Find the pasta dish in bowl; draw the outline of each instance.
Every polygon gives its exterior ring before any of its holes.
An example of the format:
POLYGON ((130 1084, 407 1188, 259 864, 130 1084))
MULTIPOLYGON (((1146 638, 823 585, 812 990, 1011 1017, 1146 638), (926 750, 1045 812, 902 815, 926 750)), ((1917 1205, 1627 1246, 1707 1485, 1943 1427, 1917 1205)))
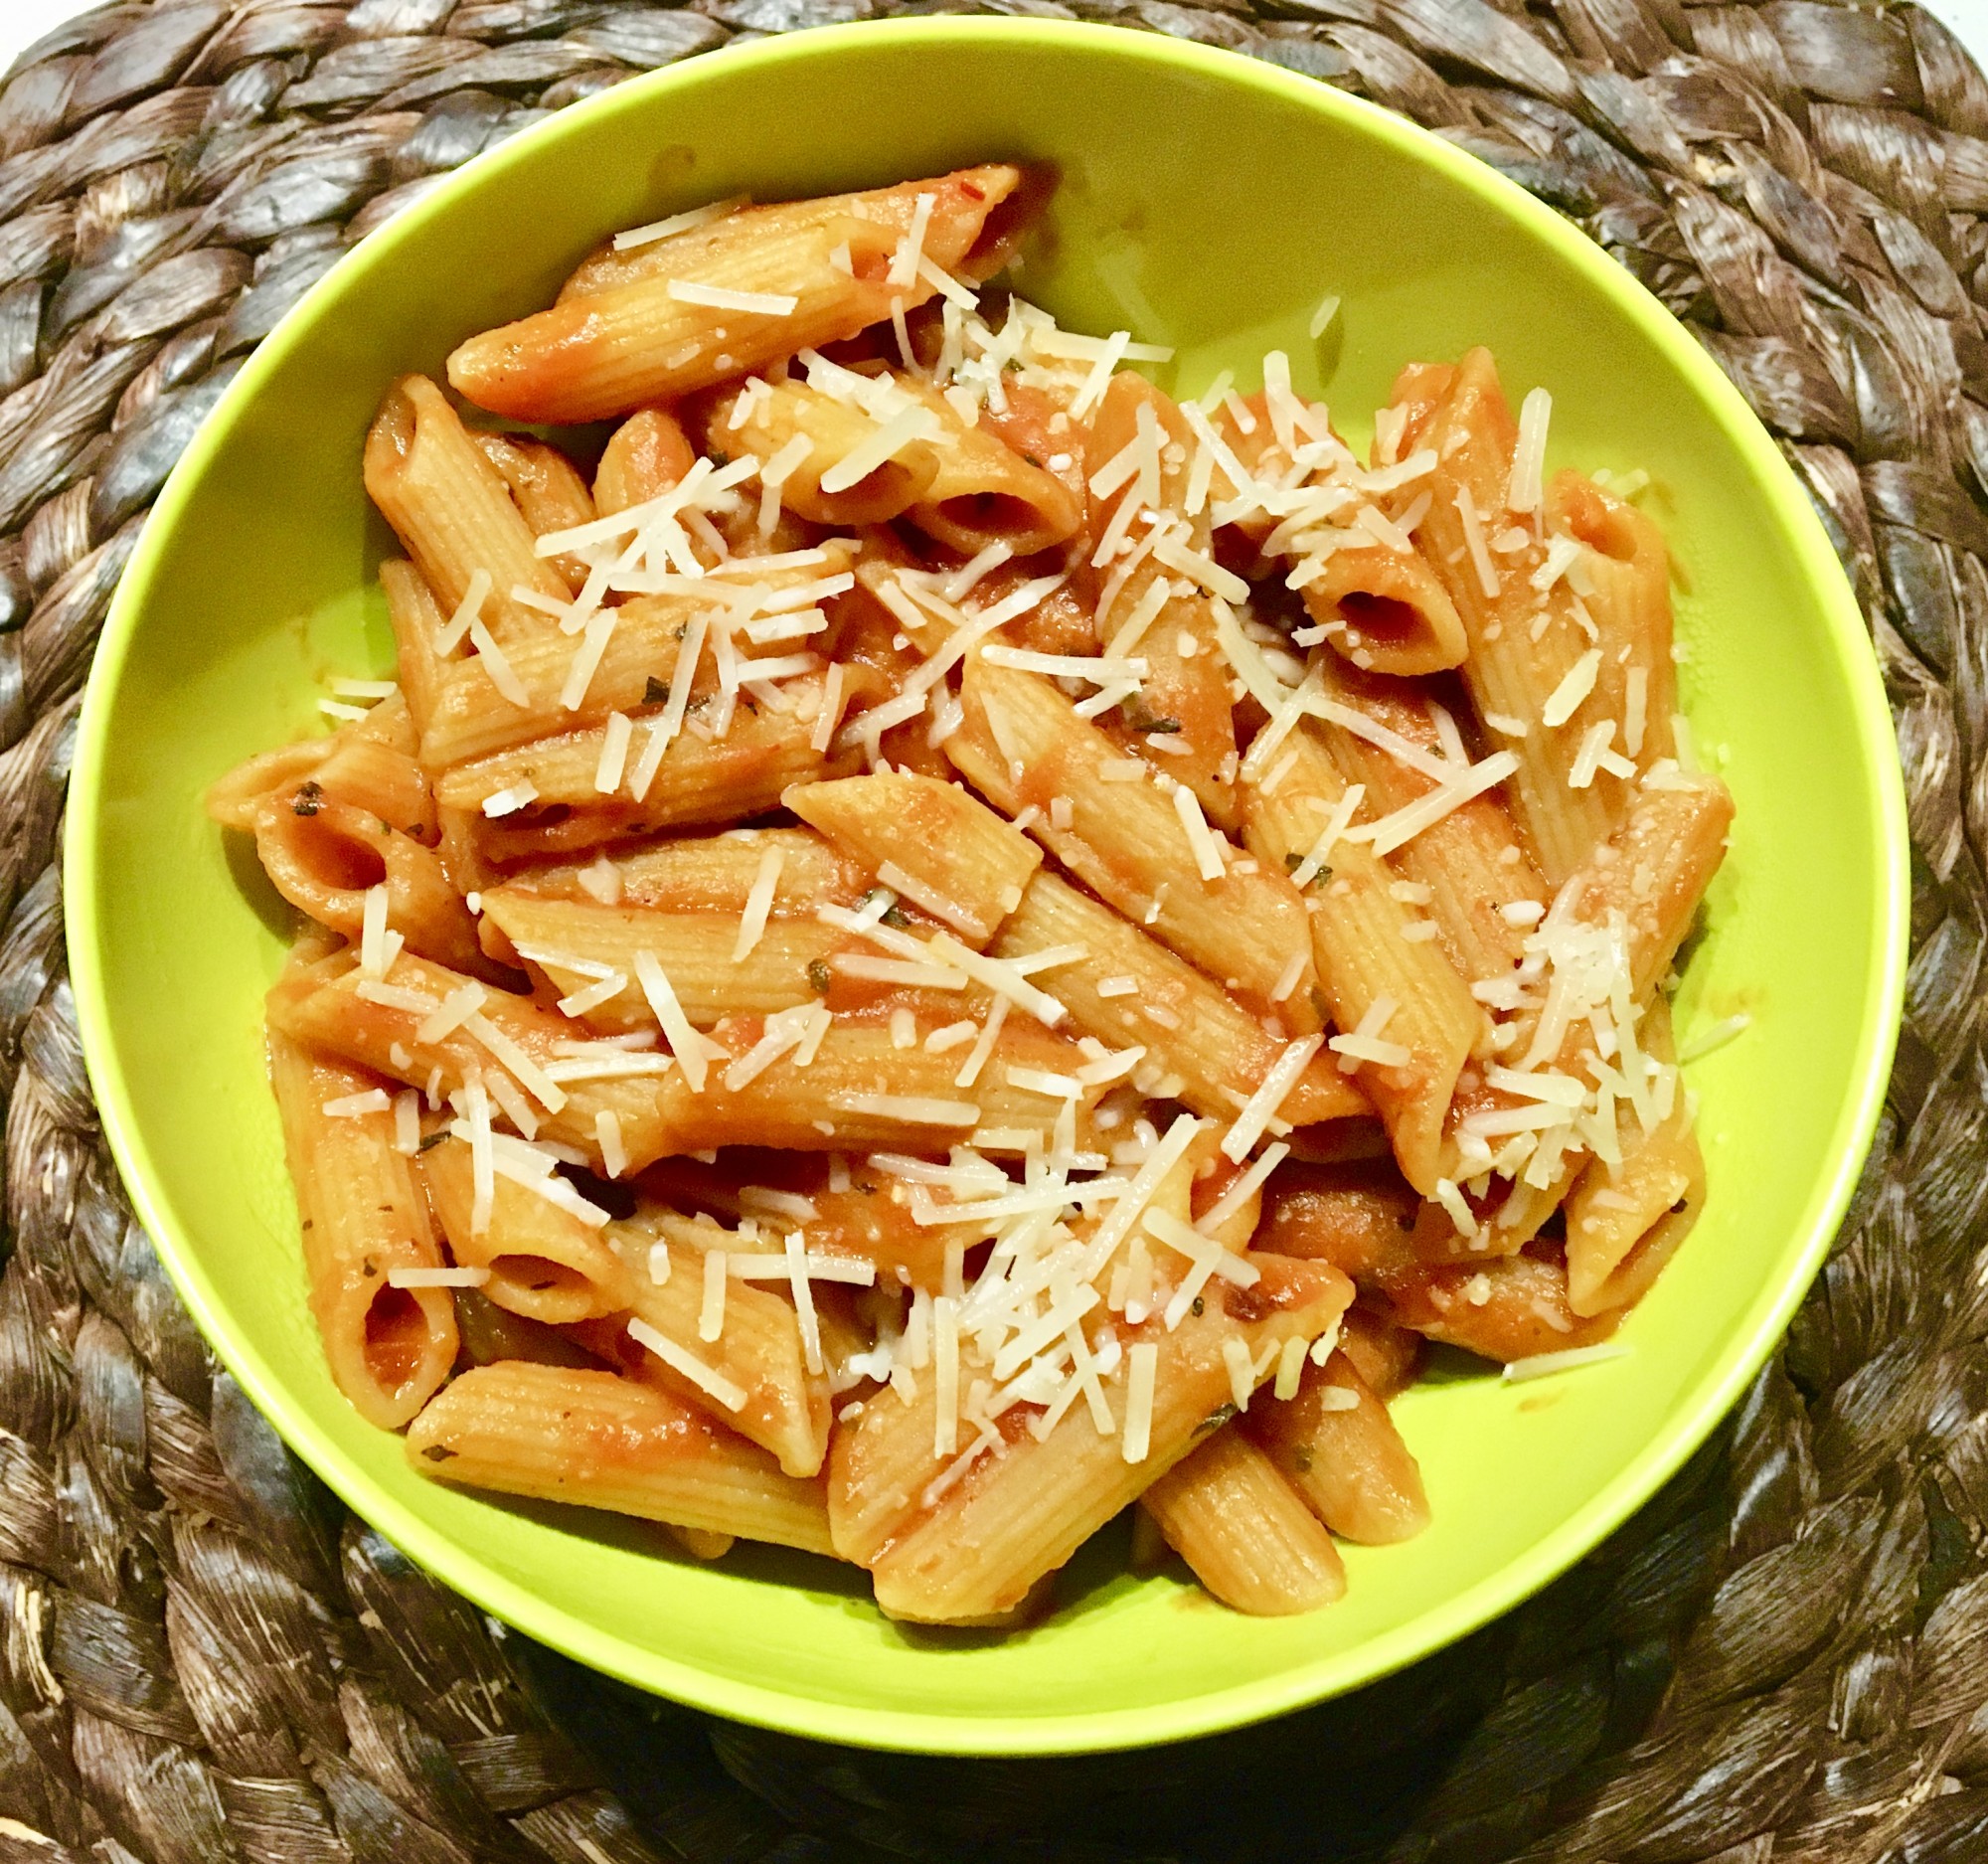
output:
MULTIPOLYGON (((278 1118, 250 1112, 265 1273, 287 1261, 345 1422, 322 1465, 336 1483, 362 1440, 368 1513, 527 1629, 712 1706, 863 1739, 1005 1747, 1091 1745, 1210 1726, 1370 1675, 1537 1583, 1672 1467, 1757 1359, 1826 1232, 1882 1063, 1896 952, 1895 778, 1853 758, 1832 842, 1767 759, 1776 726, 1699 710, 1698 678, 1740 664, 1714 616, 1773 590, 1792 640, 1826 641, 1842 607, 1782 483, 1703 411, 1696 448, 1629 408, 1630 466, 1588 369, 1544 367, 1495 295, 1417 275, 1419 315, 1380 316, 1403 287, 1342 213, 1241 263, 1226 294, 1154 269, 1136 181, 1033 123, 826 192, 727 168, 581 241, 555 242, 383 359, 367 409, 304 446, 367 540, 298 635, 265 568, 192 685, 260 668, 331 716, 302 736, 236 718, 202 781, 264 971, 263 1029, 237 979, 233 1063, 263 1040, 278 1118), (1755 819, 1841 888, 1863 880, 1867 933, 1835 956, 1857 999, 1779 1043, 1755 819), (1735 1127, 1697 1054, 1784 1070, 1803 1047, 1837 1067, 1779 1105, 1810 1180, 1720 1169, 1735 1127), (1169 1710, 1107 1703, 1190 1571, 1224 1609, 1192 1625, 1169 1710), (689 1625, 700 1604, 889 1672, 768 1684, 754 1637, 719 1655, 689 1625), (1722 482, 1791 543, 1740 568, 1722 482), (1025 1706, 1030 1680, 1102 1657, 1083 1707, 1025 1706), (561 1548, 616 1593, 544 1609, 561 1548), (1561 1463, 1507 1525, 1485 1511, 1543 1450, 1561 1463), (1303 1628, 1284 1653, 1243 1627, 1269 1615, 1303 1628), (1778 1223, 1750 1271, 1734 1234, 1778 1223)), ((842 37, 842 59, 935 45, 1017 83, 1050 49, 1159 88, 1237 62, 979 24, 842 37)), ((1810 649, 1807 731, 1838 752, 1870 730, 1871 678, 1810 649)), ((426 223, 463 241, 559 150, 552 132, 426 223)), ((1492 184, 1442 175, 1456 211, 1542 233, 1492 184)), ((816 83, 798 47, 705 85, 816 83)), ((1626 284, 1583 279, 1634 349, 1653 341, 1626 284)), ((1670 353, 1644 368, 1689 409, 1722 393, 1670 353)), ((1321 117, 1350 144, 1380 132, 1337 101, 1321 117)), ((1264 134, 1297 104, 1270 81, 1264 134)))

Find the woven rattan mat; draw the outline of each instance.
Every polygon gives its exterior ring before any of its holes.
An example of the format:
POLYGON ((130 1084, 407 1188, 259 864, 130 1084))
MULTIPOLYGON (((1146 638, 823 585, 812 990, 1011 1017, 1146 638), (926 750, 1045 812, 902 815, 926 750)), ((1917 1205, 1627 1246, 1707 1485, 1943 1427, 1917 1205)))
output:
POLYGON ((1449 135, 1570 215, 1667 302, 1738 381, 1820 506, 1867 612, 1900 724, 1914 851, 1913 967, 1891 1104, 1849 1224, 1787 1343, 1731 1428, 1613 1542, 1503 1623, 1363 1695, 1247 1733, 1155 1754, 1021 1765, 843 1752, 725 1724, 620 1690, 525 1644, 427 1582, 301 1471, 207 1354, 124 1204, 95 1126, 64 969, 58 836, 80 682, 149 500, 243 356, 351 243, 472 153, 634 72, 769 32, 951 0, 703 0, 675 10, 616 0, 163 0, 109 6, 42 41, 0 88, 0 970, 7 1260, 0 1299, 0 1864, 208 1864, 847 1860, 1574 1860, 1952 1864, 1988 1858, 1988 1067, 1982 1044, 1988 896, 1988 84, 1927 14, 1789 1, 1693 7, 1674 0, 995 0, 994 10, 1106 19, 1237 49, 1368 95, 1449 135))

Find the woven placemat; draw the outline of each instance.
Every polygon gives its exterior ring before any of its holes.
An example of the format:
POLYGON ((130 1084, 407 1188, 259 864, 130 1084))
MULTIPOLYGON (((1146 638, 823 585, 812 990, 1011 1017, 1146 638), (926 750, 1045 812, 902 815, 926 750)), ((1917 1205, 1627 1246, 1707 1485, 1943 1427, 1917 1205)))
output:
POLYGON ((104 7, 32 48, 0 88, 0 1037, 8 1263, 0 1278, 0 1864, 377 1864, 802 1860, 1548 1860, 1955 1864, 1988 1856, 1988 1065, 1982 1046, 1988 757, 1988 84, 1926 13, 1793 1, 1686 7, 1677 0, 702 0, 677 10, 611 0, 167 0, 104 7), (350 244, 470 154, 634 72, 773 31, 885 13, 955 10, 1100 18, 1234 48, 1363 93, 1447 134, 1574 218, 1680 315, 1740 386, 1817 501, 1865 607, 1900 725, 1915 857, 1907 1021, 1884 1125, 1843 1236, 1777 1359, 1716 1442, 1603 1550, 1507 1620, 1353 1699, 1166 1753, 1010 1765, 868 1755, 723 1724, 610 1685, 510 1635, 422 1577, 298 1467, 203 1347, 125 1204, 97 1132, 64 969, 58 838, 80 687, 115 582, 163 476, 248 351, 350 244))

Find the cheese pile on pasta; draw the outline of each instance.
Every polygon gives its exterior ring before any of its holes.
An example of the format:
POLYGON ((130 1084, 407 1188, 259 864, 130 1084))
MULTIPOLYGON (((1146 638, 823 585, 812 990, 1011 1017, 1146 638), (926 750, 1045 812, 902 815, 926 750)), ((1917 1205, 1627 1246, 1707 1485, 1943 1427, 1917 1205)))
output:
POLYGON ((1732 816, 1676 716, 1665 543, 1620 491, 1545 465, 1551 403, 1537 388, 1513 418, 1488 353, 1405 368, 1364 459, 1271 353, 1251 394, 1223 379, 1179 403, 1126 366, 1170 359, 1127 335, 1072 335, 1023 298, 989 287, 1045 199, 1039 177, 993 165, 866 193, 768 206, 725 203, 621 236, 583 261, 551 308, 463 344, 440 385, 413 376, 391 389, 365 444, 365 485, 406 551, 381 569, 399 677, 333 682, 332 733, 252 759, 209 798, 308 924, 267 1003, 268 1040, 316 1315, 337 1383, 432 1478, 647 1516, 708 1558, 742 1535, 862 1563, 886 1612, 932 1623, 998 1623, 1029 1608, 1081 1541, 1134 1503, 1217 1597, 1250 1612, 1309 1610, 1344 1590, 1336 1539, 1397 1541, 1427 1519, 1421 1478, 1387 1410, 1433 1340, 1535 1371, 1593 1356, 1685 1236, 1704 1190, 1664 993, 1732 816), (613 423, 572 448, 461 418, 461 403, 519 424, 613 423))

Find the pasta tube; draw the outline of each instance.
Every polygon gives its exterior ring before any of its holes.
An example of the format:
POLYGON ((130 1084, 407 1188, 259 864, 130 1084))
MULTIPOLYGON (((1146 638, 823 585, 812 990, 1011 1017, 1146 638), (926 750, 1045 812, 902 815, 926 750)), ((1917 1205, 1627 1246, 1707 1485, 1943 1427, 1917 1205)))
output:
POLYGON ((817 1553, 831 1553, 820 1483, 783 1474, 769 1453, 656 1387, 612 1374, 514 1361, 465 1371, 434 1398, 408 1431, 407 1451, 412 1467, 426 1477, 470 1487, 612 1510, 706 1533, 771 1542, 817 1553))
POLYGON ((792 786, 781 797, 786 806, 917 908, 943 922, 976 949, 986 945, 1004 919, 1018 908, 1043 856, 1027 837, 957 785, 920 775, 891 772, 792 786))
POLYGON ((394 1117, 385 1105, 365 1111, 358 1104, 377 1090, 378 1078, 272 1032, 268 1041, 270 1076, 282 1121, 285 1152, 298 1201, 310 1302, 335 1384, 367 1421, 392 1430, 409 1422, 447 1377, 457 1351, 457 1328, 447 1287, 393 1285, 394 1270, 436 1270, 444 1264, 409 1160, 394 1148, 394 1117))
POLYGON ((1269 869, 1245 859, 1196 813, 1197 835, 1185 810, 1148 779, 1144 764, 1124 760, 1046 678, 974 658, 967 661, 963 693, 965 723, 945 741, 945 754, 979 791, 1012 817, 1033 805, 1031 831, 1083 884, 1259 1013, 1276 1013, 1299 1034, 1317 1028, 1303 904, 1277 861, 1269 869), (1208 878, 1203 863, 1219 867, 1219 878, 1208 878))
POLYGON ((625 415, 647 403, 667 402, 813 347, 832 344, 928 299, 935 288, 922 273, 901 284, 890 277, 902 238, 879 212, 888 197, 908 214, 918 192, 931 195, 920 251, 939 270, 969 269, 993 212, 1022 182, 1020 170, 997 167, 966 171, 866 196, 844 197, 838 211, 813 202, 800 214, 777 218, 778 210, 751 210, 726 217, 655 257, 657 269, 624 284, 606 285, 459 346, 447 362, 451 385, 478 405, 515 419, 574 423, 625 415))
POLYGON ((436 386, 425 378, 410 375, 390 392, 369 431, 364 453, 367 493, 397 533, 443 608, 452 615, 464 602, 479 576, 487 593, 478 607, 491 635, 502 645, 546 630, 549 620, 513 595, 519 587, 548 601, 565 604, 571 593, 559 572, 536 552, 535 533, 512 499, 508 487, 436 386))
MULTIPOLYGON (((1079 1029, 1121 1053, 1127 1044, 1144 1049, 1152 1086, 1209 1117, 1230 1122, 1255 1093, 1283 1052, 1285 1046, 1207 977, 1110 910, 1050 873, 1038 873, 992 948, 1001 958, 1020 959, 1044 951, 1075 947, 1082 953, 1054 971, 1054 991, 1079 1029)), ((1313 1059, 1282 1101, 1278 1116, 1295 1126, 1371 1113, 1371 1104, 1352 1080, 1327 1061, 1313 1059)))
POLYGON ((1209 1592, 1225 1604, 1253 1615, 1284 1615, 1313 1610, 1342 1598, 1346 1585, 1344 1566, 1330 1536, 1292 1490, 1268 1455, 1250 1439, 1232 1427, 1223 1428, 1147 1489, 1141 1504, 1209 1592))
MULTIPOLYGON (((498 1306, 547 1324, 568 1324, 619 1311, 630 1306, 635 1286, 626 1267, 601 1236, 601 1224, 590 1224, 511 1176, 494 1176, 486 1221, 478 1228, 471 1147, 466 1140, 442 1136, 421 1155, 420 1166, 434 1212, 446 1234, 455 1264, 489 1271, 481 1292, 498 1306)), ((560 1190, 571 1192, 564 1180, 550 1179, 560 1190)))
MULTIPOLYGON (((1485 1016, 1445 956, 1430 943, 1407 937, 1416 916, 1393 894, 1393 878, 1383 861, 1363 842, 1340 840, 1305 900, 1321 988, 1364 1088, 1387 1121, 1398 1162, 1410 1184, 1428 1196, 1441 1176, 1444 1122, 1463 1063, 1483 1037, 1485 1016)), ((1301 727, 1291 738, 1295 764, 1274 791, 1252 786, 1246 817, 1246 843, 1264 864, 1278 873, 1307 859, 1346 793, 1346 782, 1323 746, 1301 727)))
MULTIPOLYGON (((1060 1567, 1082 1541, 1188 1453, 1210 1415, 1226 1404, 1234 1381, 1223 1343, 1237 1338, 1253 1363, 1267 1365, 1290 1339, 1311 1339, 1342 1312, 1352 1291, 1343 1278, 1321 1266, 1289 1264, 1265 1257, 1256 1262, 1262 1278, 1254 1287, 1234 1291, 1169 1332, 1148 1321, 1155 1355, 1145 1457, 1128 1463, 1119 1434, 1101 1435, 1081 1405, 1073 1409, 1039 1442, 1018 1415, 1012 1428, 996 1424, 989 1447, 938 1495, 932 1483, 912 1492, 906 1521, 870 1563, 879 1606, 892 1616, 947 1623, 1013 1608, 1043 1575, 1060 1567)), ((831 1519, 834 1523, 848 1486, 863 1480, 861 1449, 842 1459, 839 1445, 831 1470, 831 1519)), ((1106 1400, 1123 1429, 1137 1430, 1125 1370, 1103 1382, 1106 1400)), ((860 1446, 872 1417, 890 1418, 891 1406, 867 1411, 851 1442, 860 1446)))
POLYGON ((1256 1399, 1242 1424, 1323 1523, 1335 1533, 1360 1543, 1385 1544, 1409 1539, 1428 1525, 1429 1509, 1419 1469, 1381 1402, 1345 1352, 1336 1350, 1322 1368, 1306 1362, 1297 1394, 1288 1401, 1256 1399))

